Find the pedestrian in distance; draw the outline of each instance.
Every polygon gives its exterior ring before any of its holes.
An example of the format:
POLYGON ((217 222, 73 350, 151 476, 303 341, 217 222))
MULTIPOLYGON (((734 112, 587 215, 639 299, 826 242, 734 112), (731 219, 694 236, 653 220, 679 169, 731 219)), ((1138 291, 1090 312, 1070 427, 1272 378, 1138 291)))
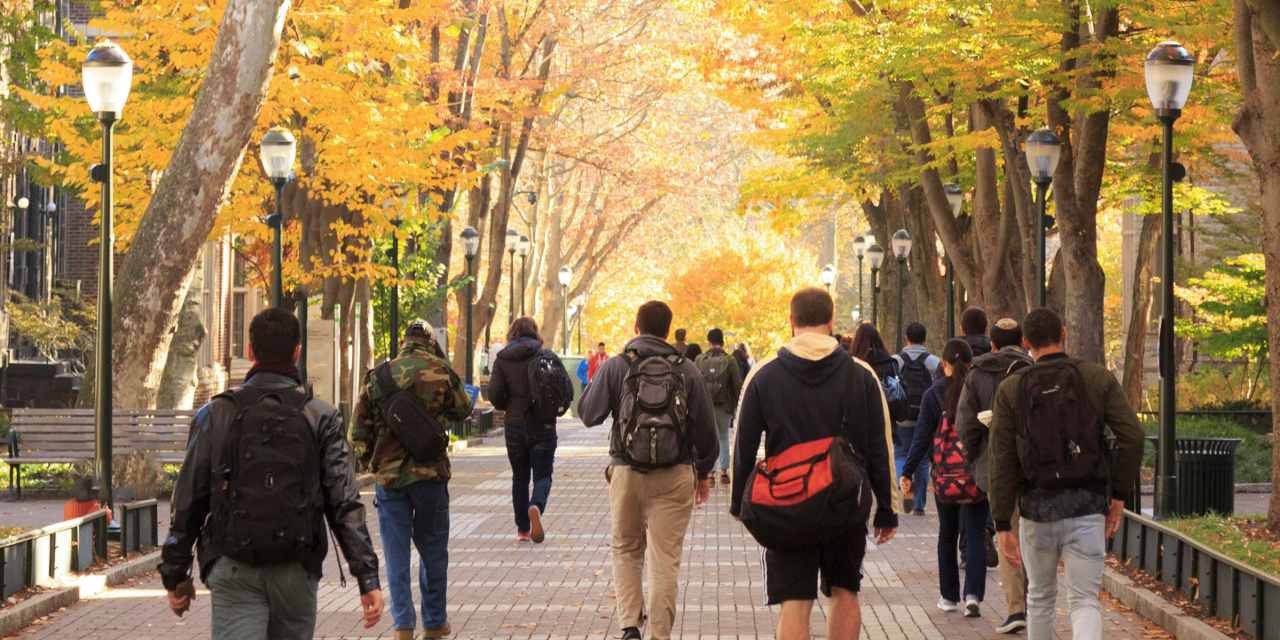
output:
POLYGON ((745 384, 739 412, 730 513, 742 522, 765 549, 762 560, 768 605, 782 605, 776 635, 779 640, 810 639, 809 618, 819 590, 828 598, 826 637, 832 640, 857 640, 861 629, 860 593, 869 519, 878 545, 893 538, 898 524, 893 478, 894 461, 889 445, 891 427, 879 382, 867 363, 850 358, 833 337, 833 300, 824 289, 812 287, 799 290, 790 301, 790 319, 794 337, 773 357, 759 361, 745 384), (763 436, 766 462, 757 467, 757 451, 763 436), (808 460, 824 455, 827 465, 804 464, 808 460), (872 519, 872 494, 877 506, 872 519), (791 495, 785 501, 774 498, 779 495, 791 495))
POLYGON ((697 357, 695 364, 702 375, 714 404, 720 446, 719 457, 716 468, 719 472, 721 484, 728 485, 730 481, 729 475, 731 452, 731 428, 737 408, 743 380, 737 360, 724 349, 722 329, 714 328, 708 332, 709 350, 697 357))
POLYGON ((694 506, 709 498, 709 475, 716 462, 719 447, 713 401, 696 366, 667 342, 673 314, 664 302, 649 301, 639 307, 634 328, 636 337, 625 345, 621 354, 607 360, 597 371, 597 377, 579 403, 579 414, 586 427, 596 427, 612 416, 610 439, 611 462, 604 472, 609 488, 613 568, 618 620, 625 640, 639 640, 646 616, 652 640, 669 640, 674 619, 683 542, 694 506), (647 617, 641 577, 647 563, 649 592, 647 617))
MULTIPOLYGON (((555 413, 539 411, 539 403, 535 401, 539 390, 533 388, 533 382, 541 375, 540 364, 551 368, 546 372, 558 377, 564 369, 559 358, 554 352, 545 349, 535 321, 527 316, 513 322, 507 333, 507 347, 498 354, 489 385, 489 398, 495 409, 505 412, 504 434, 512 475, 512 500, 518 541, 544 542, 545 532, 542 517, 546 510, 551 488, 555 454, 558 440, 555 413), (532 497, 530 493, 531 477, 533 486, 532 497)), ((562 384, 569 382, 565 372, 562 384)), ((547 386, 544 380, 539 386, 547 386)))
POLYGON ((739 342, 732 355, 738 363, 741 379, 745 381, 754 363, 754 359, 748 345, 744 342, 739 342))
POLYGON ((605 342, 599 342, 595 350, 588 359, 589 364, 588 373, 588 382, 594 378, 599 366, 605 362, 609 357, 605 342))
MULTIPOLYGON (((1032 364, 1032 360, 1022 345, 1023 331, 1018 322, 1010 318, 1002 318, 989 330, 994 352, 976 358, 966 378, 956 413, 956 428, 962 444, 965 457, 974 470, 975 480, 980 490, 990 494, 989 464, 990 425, 996 392, 999 385, 1006 377, 1032 364)), ((1007 605, 1007 618, 996 630, 1000 633, 1013 633, 1026 628, 1026 601, 1027 577, 1024 567, 1014 565, 1000 548, 999 563, 1001 582, 1007 605)), ((1013 537, 1019 535, 1019 522, 1016 507, 1010 520, 1013 537)))
MULTIPOLYGON (((909 408, 906 392, 901 383, 897 361, 888 354, 883 340, 877 328, 872 323, 864 323, 859 325, 854 334, 849 351, 853 358, 860 360, 869 364, 881 383, 882 389, 888 403, 889 416, 891 423, 896 424, 905 419, 909 408)), ((904 447, 896 430, 892 435, 895 448, 904 447)))
POLYGON ((961 323, 962 339, 969 344, 974 357, 979 357, 992 351, 992 342, 987 334, 988 322, 988 316, 983 309, 976 307, 970 307, 961 314, 961 323))
POLYGON ((701 345, 697 343, 689 343, 685 351, 684 355, 689 361, 694 362, 703 352, 701 345))
POLYGON ((417 319, 407 326, 396 358, 369 371, 361 389, 350 434, 355 453, 363 465, 374 473, 376 501, 396 640, 412 640, 416 621, 410 584, 411 546, 418 550, 423 639, 444 638, 452 632, 446 614, 449 522, 449 482, 451 470, 448 454, 449 435, 443 424, 466 419, 472 413, 472 400, 450 363, 441 357, 429 323, 417 319))
POLYGON ((941 360, 945 376, 932 386, 924 398, 909 455, 900 477, 900 486, 904 493, 912 490, 914 472, 929 454, 932 458, 935 501, 939 517, 937 549, 941 598, 936 606, 943 612, 955 612, 961 599, 961 591, 957 545, 961 535, 961 522, 965 523, 963 548, 966 555, 964 589, 964 616, 979 617, 981 603, 985 597, 986 563, 986 523, 989 517, 989 505, 986 495, 978 489, 971 470, 965 460, 955 427, 955 415, 965 378, 973 358, 969 345, 962 339, 951 339, 944 347, 941 360))
POLYGON ((590 367, 587 359, 585 358, 580 360, 575 372, 580 382, 580 388, 584 390, 589 383, 590 375, 590 367))
POLYGON ((1060 317, 1049 308, 1031 310, 1023 322, 1023 343, 1036 363, 1008 376, 997 388, 990 443, 990 481, 992 508, 1001 548, 1014 566, 1025 566, 1028 578, 1027 605, 1029 640, 1049 640, 1054 637, 1059 563, 1064 564, 1068 608, 1074 640, 1095 640, 1103 635, 1098 595, 1104 570, 1105 540, 1114 535, 1123 513, 1123 503, 1141 464, 1145 434, 1116 377, 1101 365, 1072 358, 1063 350, 1066 334, 1060 317), (1108 427, 1114 436, 1116 451, 1113 463, 1104 431, 1108 427), (1011 522, 1016 509, 1020 522, 1020 537, 1014 537, 1011 522))
POLYGON ((680 328, 675 330, 674 336, 676 341, 673 346, 679 355, 687 357, 687 351, 689 346, 686 341, 687 335, 687 329, 680 328))
POLYGON ((318 585, 327 548, 326 524, 336 537, 358 586, 365 629, 380 621, 383 607, 376 556, 370 539, 340 412, 336 408, 309 395, 296 365, 301 351, 299 322, 290 311, 268 308, 250 322, 248 355, 253 364, 243 385, 224 392, 203 406, 191 423, 188 446, 172 497, 171 525, 158 568, 173 612, 181 618, 196 598, 192 577, 193 547, 198 545, 200 576, 211 592, 213 640, 311 640, 315 631, 318 585))
MULTIPOLYGON (((939 358, 929 353, 925 343, 927 336, 927 328, 917 321, 906 326, 904 333, 906 344, 901 353, 892 356, 899 371, 899 378, 908 401, 908 407, 905 419, 897 423, 895 444, 895 459, 898 465, 897 474, 902 476, 902 468, 909 454, 924 396, 936 380, 943 377, 939 358)), ((911 477, 914 493, 903 497, 911 501, 910 509, 915 516, 923 516, 926 502, 929 467, 927 461, 916 467, 916 473, 911 477)))

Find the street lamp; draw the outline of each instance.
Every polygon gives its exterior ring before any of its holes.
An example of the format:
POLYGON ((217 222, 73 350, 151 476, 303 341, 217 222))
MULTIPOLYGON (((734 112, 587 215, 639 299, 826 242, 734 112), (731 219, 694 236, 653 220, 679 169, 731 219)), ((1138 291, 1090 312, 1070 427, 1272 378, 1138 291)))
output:
POLYGON ((514 301, 514 256, 518 246, 520 234, 514 230, 510 229, 506 232, 505 241, 505 247, 510 257, 509 278, 509 321, 508 326, 514 323, 514 314, 515 310, 514 301))
POLYGON ((880 246, 873 243, 867 251, 867 257, 871 272, 871 285, 873 293, 873 311, 871 321, 873 324, 878 322, 878 293, 881 291, 878 283, 878 274, 884 259, 884 251, 880 246))
POLYGON ((893 234, 891 241, 891 248, 899 264, 899 289, 897 317, 897 345, 896 350, 900 352, 903 347, 903 297, 905 285, 905 264, 912 245, 912 238, 906 229, 901 229, 893 234))
MULTIPOLYGON (((404 211, 403 207, 407 205, 407 196, 399 195, 384 200, 382 206, 386 210, 393 212, 388 214, 388 219, 394 228, 392 232, 392 246, 388 253, 392 261, 392 266, 395 276, 395 280, 391 292, 391 299, 389 319, 390 331, 390 338, 389 343, 394 351, 398 339, 399 317, 399 300, 400 278, 398 230, 402 224, 404 211)), ((395 357, 392 352, 388 357, 395 357)))
POLYGON ((1061 143, 1058 137, 1048 128, 1040 128, 1030 134, 1025 142, 1025 155, 1031 173, 1032 181, 1037 185, 1039 221, 1036 227, 1038 247, 1038 307, 1047 307, 1046 256, 1045 238, 1046 218, 1046 205, 1047 193, 1060 158, 1061 143))
POLYGON ((858 299, 857 309, 860 315, 863 304, 863 261, 867 248, 868 244, 865 237, 861 236, 856 236, 853 242, 855 254, 858 261, 858 289, 857 291, 858 299))
POLYGON ((583 294, 574 299, 578 310, 577 327, 577 353, 583 356, 582 343, 582 332, 586 300, 587 298, 586 294, 583 294))
POLYGON ((1153 514, 1157 520, 1172 517, 1176 512, 1177 497, 1175 453, 1176 421, 1176 383, 1174 281, 1174 233, 1172 185, 1175 168, 1172 160, 1173 148, 1173 126, 1187 100, 1194 76, 1194 58, 1176 41, 1163 41, 1151 51, 1145 61, 1145 76, 1147 88, 1156 116, 1163 126, 1162 179, 1162 262, 1161 267, 1162 310, 1159 331, 1158 361, 1160 376, 1159 448, 1153 514))
POLYGON ((466 331, 465 371, 467 384, 473 384, 473 368, 474 350, 472 322, 473 287, 472 272, 473 261, 478 250, 479 244, 479 233, 472 227, 467 227, 460 235, 467 264, 467 282, 466 331))
MULTIPOLYGON (((30 200, 25 197, 21 197, 16 200, 16 205, 20 212, 15 211, 14 218, 14 226, 16 227, 20 221, 26 237, 29 237, 30 230, 28 221, 29 215, 29 210, 30 200)), ((13 269, 12 260, 14 253, 11 242, 10 256, 11 258, 11 275, 10 282, 15 284, 16 280, 12 277, 13 269)), ((27 261, 26 253, 24 250, 24 258, 22 262, 25 267, 27 261)), ((28 280, 24 278, 23 283, 23 288, 25 293, 25 286, 28 280)))
MULTIPOLYGON (((947 284, 947 328, 946 335, 948 339, 954 338, 954 276, 950 256, 944 251, 946 275, 948 279, 947 284)), ((951 182, 944 184, 944 189, 954 217, 958 219, 963 203, 963 194, 957 185, 951 182)))
POLYGON ((526 260, 531 247, 531 241, 527 236, 521 235, 517 243, 517 250, 521 258, 521 290, 520 307, 521 315, 525 316, 525 298, 527 297, 526 260))
POLYGON ((830 294, 831 288, 837 278, 837 270, 833 265, 829 264, 823 267, 820 278, 822 283, 826 287, 828 294, 830 294))
POLYGON ((563 325, 563 344, 562 353, 568 353, 568 334, 567 289, 572 279, 572 269, 566 266, 559 269, 558 276, 559 281, 562 286, 562 304, 566 304, 566 313, 563 325))
POLYGON ((97 317, 95 431, 97 464, 100 477, 100 501, 109 509, 113 507, 112 474, 113 433, 112 416, 112 322, 113 250, 114 246, 112 177, 113 167, 112 132, 129 95, 133 68, 132 61, 118 45, 105 41, 95 46, 82 64, 82 84, 86 99, 102 129, 102 162, 90 169, 92 179, 102 184, 102 200, 100 216, 100 256, 97 317))
POLYGON ((282 227, 283 221, 281 205, 282 191, 287 181, 294 162, 296 151, 296 141, 293 135, 284 128, 277 127, 268 131, 260 143, 260 158, 265 173, 275 192, 275 213, 267 218, 268 226, 274 230, 272 257, 273 272, 270 285, 272 293, 271 304, 272 308, 279 308, 283 305, 282 270, 282 227))

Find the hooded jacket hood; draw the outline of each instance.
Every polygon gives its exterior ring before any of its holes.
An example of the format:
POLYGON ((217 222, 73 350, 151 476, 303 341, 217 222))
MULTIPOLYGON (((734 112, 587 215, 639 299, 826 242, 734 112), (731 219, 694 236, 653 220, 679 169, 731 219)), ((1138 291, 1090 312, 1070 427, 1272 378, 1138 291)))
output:
POLYGON ((992 344, 989 336, 984 334, 978 335, 965 335, 960 338, 969 344, 974 356, 984 355, 993 351, 992 344))
POLYGON ((531 338, 521 338, 509 344, 497 354, 498 359, 518 361, 530 358, 542 348, 542 342, 531 338))
POLYGON ((646 334, 642 334, 635 337, 628 342, 621 352, 635 351, 643 356, 658 356, 675 355, 679 354, 676 348, 664 339, 657 336, 646 334))
POLYGON ((978 357, 973 360, 973 367, 988 372, 1002 376, 1013 363, 1021 361, 1031 363, 1030 356, 1022 349, 1016 346, 1010 346, 978 357))
POLYGON ((836 374, 850 357, 839 348, 839 344, 832 336, 812 333, 806 333, 795 337, 780 350, 777 359, 788 371, 808 386, 818 386, 836 374))

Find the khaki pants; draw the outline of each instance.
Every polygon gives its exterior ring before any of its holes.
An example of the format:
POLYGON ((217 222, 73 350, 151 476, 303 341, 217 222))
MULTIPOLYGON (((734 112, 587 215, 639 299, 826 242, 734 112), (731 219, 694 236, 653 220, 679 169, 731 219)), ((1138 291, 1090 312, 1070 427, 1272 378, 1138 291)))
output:
MULTIPOLYGON (((1011 565, 1002 548, 997 545, 1000 559, 999 568, 1001 576, 1001 583, 1005 596, 1009 615, 1026 612, 1026 599, 1028 580, 1025 565, 1015 568, 1011 565)), ((1011 521, 1011 530, 1015 539, 1020 539, 1020 520, 1016 507, 1011 521)))
POLYGON ((669 640, 674 619, 683 542, 694 505, 696 481, 692 466, 680 465, 675 467, 640 473, 623 466, 610 466, 605 473, 609 479, 612 528, 612 560, 619 627, 641 627, 645 605, 641 574, 647 559, 649 595, 648 607, 650 639, 669 640))

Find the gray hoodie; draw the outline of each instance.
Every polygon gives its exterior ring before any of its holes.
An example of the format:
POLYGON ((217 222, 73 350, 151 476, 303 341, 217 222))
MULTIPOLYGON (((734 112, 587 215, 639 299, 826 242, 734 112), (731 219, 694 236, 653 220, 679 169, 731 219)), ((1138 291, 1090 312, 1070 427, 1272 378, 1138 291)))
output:
POLYGON ((989 491, 989 474, 988 461, 989 429, 978 420, 977 413, 993 409, 995 394, 1000 383, 1015 364, 1026 366, 1032 363, 1030 356, 1019 346, 1014 345, 974 358, 957 404, 956 430, 964 446, 963 450, 966 459, 973 467, 976 485, 985 492, 989 491))
MULTIPOLYGON (((579 416, 587 427, 595 427, 611 416, 616 426, 624 381, 629 370, 629 360, 626 354, 633 351, 642 356, 665 356, 677 354, 676 348, 659 337, 645 334, 630 340, 620 354, 605 361, 597 370, 594 378, 579 402, 579 416)), ((688 403, 687 431, 693 452, 687 463, 696 467, 698 478, 705 479, 711 471, 719 453, 719 441, 713 403, 704 380, 693 361, 686 359, 680 368, 685 384, 688 403)), ((611 430, 610 442, 611 465, 628 466, 619 453, 621 449, 620 435, 616 427, 611 430)))

